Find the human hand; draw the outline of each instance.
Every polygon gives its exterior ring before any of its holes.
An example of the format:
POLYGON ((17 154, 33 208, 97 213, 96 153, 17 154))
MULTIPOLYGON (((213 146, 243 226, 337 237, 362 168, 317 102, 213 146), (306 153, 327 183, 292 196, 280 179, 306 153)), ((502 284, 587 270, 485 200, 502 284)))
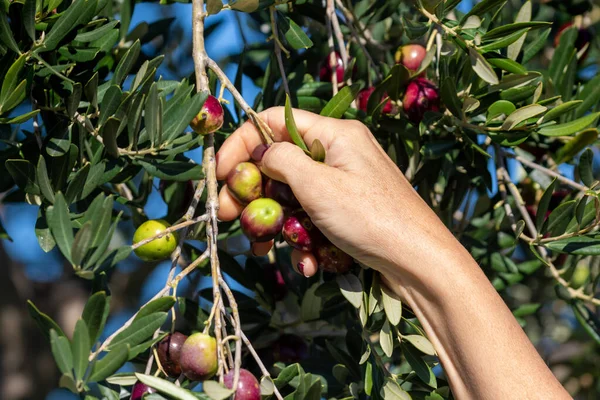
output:
MULTIPOLYGON (((309 146, 318 138, 326 149, 325 163, 315 162, 292 142, 286 128, 283 107, 275 107, 262 112, 260 116, 273 130, 276 143, 268 147, 262 144, 261 136, 252 123, 247 122, 225 141, 217 155, 217 178, 223 180, 238 163, 253 159, 258 164, 262 172, 271 178, 288 184, 313 222, 331 242, 363 264, 387 272, 396 273, 399 268, 409 271, 420 266, 419 260, 432 251, 430 246, 443 246, 439 239, 453 241, 453 237, 427 205, 421 199, 398 168, 382 149, 366 126, 358 121, 332 119, 301 110, 294 110, 294 117, 300 134, 309 146)), ((220 202, 219 219, 232 220, 239 216, 244 207, 233 198, 224 186, 219 195, 220 202)), ((293 250, 292 263, 307 277, 317 273, 317 262, 312 254, 293 250)), ((253 243, 254 254, 266 254, 273 243, 253 243)))

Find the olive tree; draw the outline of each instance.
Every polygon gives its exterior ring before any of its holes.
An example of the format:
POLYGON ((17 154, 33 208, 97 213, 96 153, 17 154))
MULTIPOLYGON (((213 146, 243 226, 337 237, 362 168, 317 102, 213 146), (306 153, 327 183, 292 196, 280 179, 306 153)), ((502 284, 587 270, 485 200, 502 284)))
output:
MULTIPOLYGON (((319 259, 324 270, 309 280, 294 274, 289 259, 291 248, 300 245, 276 223, 274 247, 266 257, 253 257, 243 236, 261 240, 239 221, 218 221, 219 203, 215 153, 225 138, 249 120, 269 144, 274 135, 258 113, 273 106, 285 106, 287 128, 294 141, 316 160, 327 160, 321 143, 304 143, 296 131, 292 106, 333 118, 355 119, 363 122, 425 200, 476 259, 526 330, 531 325, 544 328, 545 305, 556 304, 576 317, 581 341, 591 348, 600 344, 598 282, 600 278, 600 203, 592 147, 598 139, 600 77, 588 77, 582 71, 598 67, 598 43, 592 33, 599 8, 583 0, 572 4, 485 0, 459 12, 457 0, 300 0, 294 1, 258 0, 191 0, 193 74, 178 81, 162 79, 156 72, 171 50, 159 44, 154 58, 142 47, 169 33, 169 20, 130 26, 137 1, 79 0, 5 0, 0 3, 0 144, 2 202, 25 202, 39 206, 36 233, 42 250, 58 248, 74 274, 89 284, 89 298, 73 333, 64 331, 40 304, 27 303, 28 310, 46 337, 61 375, 57 384, 87 399, 130 397, 134 398, 221 399, 232 397, 238 384, 259 384, 263 398, 290 399, 446 399, 452 396, 434 349, 412 311, 386 289, 377 273, 329 247, 327 255, 345 266, 328 269, 325 257, 319 259), (112 271, 119 262, 140 262, 135 251, 149 269, 160 259, 171 258, 171 273, 161 289, 114 333, 102 336, 111 308, 112 271), (213 30, 206 23, 220 13, 244 15, 243 31, 268 32, 268 40, 248 44, 233 57, 216 62, 204 47, 213 30), (169 208, 163 219, 149 221, 143 210, 156 184, 169 208), (196 275, 210 278, 210 290, 180 291, 179 283, 196 275), (131 242, 115 246, 116 231, 142 227, 131 242), (254 99, 241 93, 242 75, 250 78, 260 90, 254 99), (202 164, 196 164, 185 154, 202 147, 202 164), (233 79, 223 69, 228 62, 240 65, 233 79), (231 243, 244 243, 243 253, 230 251, 231 243), (118 372, 129 361, 138 372, 118 372), (233 104, 222 106, 226 92, 233 96, 233 104), (572 22, 558 31, 556 21, 572 22)), ((595 359, 573 359, 571 377, 591 376, 590 394, 600 383, 595 359)), ((293 202, 293 194, 281 185, 267 197, 293 202)), ((1 237, 10 241, 10 233, 0 226, 1 237)), ((171 59, 167 67, 179 72, 171 59)), ((298 229, 307 229, 301 217, 298 229)))

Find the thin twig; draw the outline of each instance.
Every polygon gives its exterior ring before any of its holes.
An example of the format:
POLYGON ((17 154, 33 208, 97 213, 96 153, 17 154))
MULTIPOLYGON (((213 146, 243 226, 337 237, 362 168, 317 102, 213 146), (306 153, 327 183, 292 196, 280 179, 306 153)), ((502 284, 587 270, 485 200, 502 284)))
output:
MULTIPOLYGON (((383 77, 377 65, 372 57, 370 53, 366 48, 363 42, 359 36, 357 31, 350 19, 346 17, 346 25, 349 29, 356 42, 365 56, 372 66, 379 80, 383 77)), ((345 8, 341 0, 335 0, 338 8, 345 14, 344 10, 345 8)), ((347 9, 345 10, 349 13, 347 9)))
MULTIPOLYGON (((511 184, 510 177, 504 164, 504 160, 500 149, 496 146, 496 156, 498 157, 497 164, 498 174, 507 185, 511 195, 515 198, 517 207, 521 215, 530 234, 530 236, 537 239, 539 235, 531 217, 527 211, 524 204, 518 200, 520 196, 516 187, 511 184)), ((535 248, 548 267, 551 274, 557 283, 564 287, 573 298, 579 299, 596 305, 600 305, 600 299, 594 297, 594 296, 583 293, 582 288, 578 289, 572 288, 569 283, 561 276, 560 272, 552 262, 546 248, 540 245, 535 248)))
POLYGON ((253 122, 261 134, 264 142, 267 144, 273 143, 274 136, 271 129, 258 115, 246 101, 224 72, 213 59, 207 58, 207 65, 217 76, 223 86, 225 86, 232 95, 237 103, 253 122))
POLYGON ((291 96, 286 74, 285 69, 283 63, 282 54, 282 46, 279 37, 275 12, 275 6, 270 6, 270 14, 272 33, 274 40, 274 46, 275 54, 278 64, 282 80, 282 84, 285 91, 288 96, 291 96))
POLYGON ((502 154, 506 156, 514 159, 525 165, 530 168, 535 169, 545 174, 555 178, 565 184, 570 186, 575 189, 581 191, 585 191, 589 189, 585 186, 580 184, 552 170, 542 166, 534 162, 530 161, 523 157, 510 153, 502 151, 502 154))
POLYGON ((157 234, 153 236, 136 243, 131 246, 133 251, 134 250, 142 246, 171 233, 185 228, 191 225, 208 220, 208 214, 203 215, 180 223, 169 227, 157 234))
POLYGON ((355 24, 360 31, 366 43, 382 51, 387 51, 390 49, 388 47, 383 45, 372 37, 371 33, 354 14, 353 10, 351 8, 351 3, 348 8, 341 2, 337 1, 338 8, 341 10, 346 20, 351 24, 355 24))

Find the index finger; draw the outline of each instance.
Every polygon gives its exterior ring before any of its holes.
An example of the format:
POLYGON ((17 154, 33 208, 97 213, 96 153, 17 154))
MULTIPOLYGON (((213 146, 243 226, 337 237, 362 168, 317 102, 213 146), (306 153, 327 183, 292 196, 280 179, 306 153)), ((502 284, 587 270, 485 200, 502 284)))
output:
MULTIPOLYGON (((237 164, 250 160, 252 153, 259 145, 263 144, 261 134, 251 121, 247 121, 230 136, 224 142, 217 155, 217 166, 216 171, 217 179, 222 180, 226 178, 228 174, 237 164)), ((309 147, 317 137, 322 143, 326 150, 335 136, 335 131, 339 126, 340 120, 325 117, 303 110, 294 109, 293 114, 299 133, 309 147)), ((275 141, 292 141, 285 125, 285 112, 284 107, 272 107, 258 114, 261 119, 272 129, 275 141)))

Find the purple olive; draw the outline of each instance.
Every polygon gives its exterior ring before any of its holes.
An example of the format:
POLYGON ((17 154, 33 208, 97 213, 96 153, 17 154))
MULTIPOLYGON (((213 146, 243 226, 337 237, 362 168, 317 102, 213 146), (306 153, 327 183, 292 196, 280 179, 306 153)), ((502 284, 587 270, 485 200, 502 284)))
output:
POLYGON ((230 194, 239 202, 244 205, 262 197, 262 175, 258 167, 254 164, 250 162, 241 162, 228 174, 227 181, 227 187, 230 194))
POLYGON ((271 240, 276 237, 283 227, 284 219, 284 211, 280 204, 273 199, 261 198, 250 202, 243 211, 240 218, 242 231, 251 241, 260 242, 266 242, 271 240))

